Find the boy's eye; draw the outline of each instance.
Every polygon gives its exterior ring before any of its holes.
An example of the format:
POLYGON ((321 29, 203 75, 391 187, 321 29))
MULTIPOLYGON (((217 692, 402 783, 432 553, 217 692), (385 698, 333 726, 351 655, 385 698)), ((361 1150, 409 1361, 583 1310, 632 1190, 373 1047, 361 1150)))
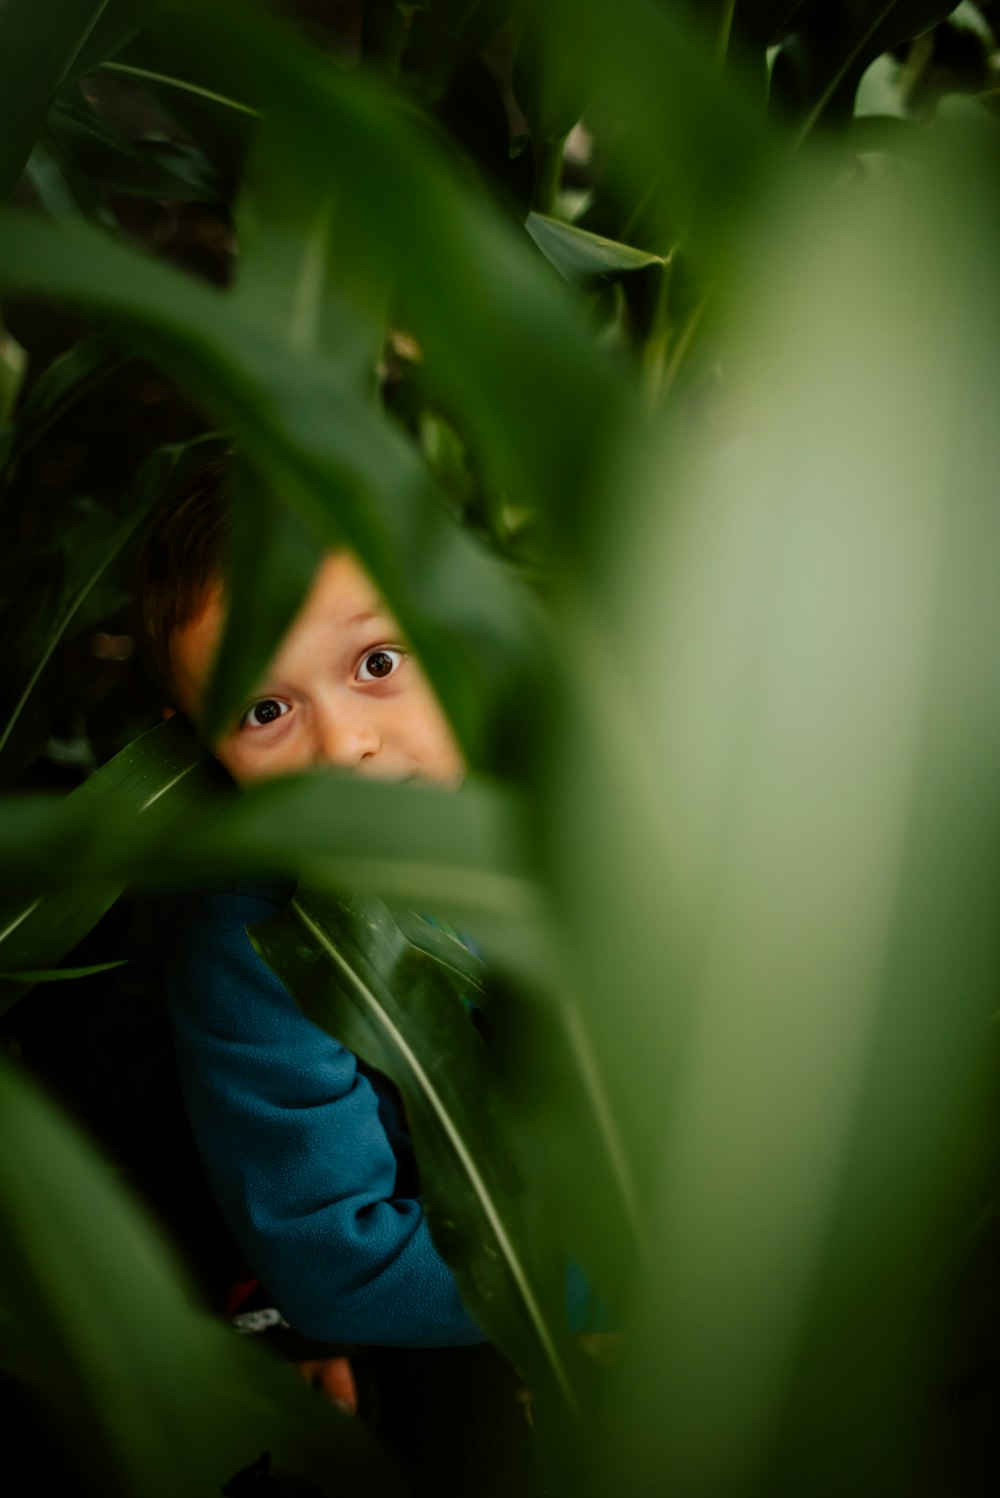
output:
POLYGON ((357 672, 357 679, 364 681, 379 680, 388 677, 402 662, 406 653, 396 648, 383 647, 366 654, 357 672))
POLYGON ((241 721, 241 726, 258 727, 265 726, 287 713, 290 709, 288 704, 274 699, 262 699, 251 706, 247 711, 241 721))

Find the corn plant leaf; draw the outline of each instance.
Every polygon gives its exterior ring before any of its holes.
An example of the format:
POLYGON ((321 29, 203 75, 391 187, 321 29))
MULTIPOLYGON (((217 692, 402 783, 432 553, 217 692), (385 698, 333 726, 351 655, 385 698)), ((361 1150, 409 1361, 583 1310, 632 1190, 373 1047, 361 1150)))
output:
MULTIPOLYGON (((81 786, 61 807, 48 804, 59 830, 49 849, 49 858, 66 857, 70 849, 92 836, 111 806, 119 818, 140 817, 158 804, 175 806, 182 800, 199 807, 217 784, 217 776, 188 725, 178 717, 138 738, 81 786)), ((50 966, 71 950, 108 910, 122 889, 123 878, 111 876, 85 882, 76 879, 66 888, 19 899, 9 897, 0 913, 0 968, 13 973, 50 966)), ((11 980, 0 983, 0 1006, 7 1009, 30 985, 29 980, 11 980)))
POLYGON ((135 254, 81 224, 52 225, 12 212, 5 221, 0 257, 0 279, 9 289, 41 286, 82 303, 159 362, 231 431, 244 458, 327 546, 350 544, 372 575, 435 682, 444 705, 474 760, 488 751, 492 712, 480 689, 483 671, 491 671, 499 697, 513 690, 533 660, 525 601, 499 565, 446 517, 424 465, 406 439, 368 404, 348 397, 324 361, 277 341, 269 324, 252 322, 245 306, 234 316, 226 298, 135 254))
POLYGON ((226 611, 221 636, 197 717, 206 742, 212 743, 230 725, 265 671, 277 643, 292 622, 308 592, 322 558, 322 547, 314 534, 255 475, 248 464, 237 462, 234 469, 230 566, 227 575, 226 611))
MULTIPOLYGON (((157 449, 140 467, 121 514, 114 514, 107 507, 71 498, 51 525, 53 541, 39 545, 36 570, 48 580, 48 588, 38 587, 32 605, 19 607, 7 621, 4 639, 13 697, 0 737, 0 772, 7 781, 32 759, 49 733, 52 663, 59 646, 121 606, 128 599, 123 574, 135 533, 153 507, 188 482, 196 468, 219 448, 218 439, 209 437, 157 449)), ((23 577, 29 564, 23 549, 4 558, 0 578, 17 598, 18 570, 23 577)), ((48 413, 45 402, 39 408, 42 426, 48 413)), ((89 358, 84 361, 84 380, 92 370, 89 358)), ((60 378, 54 395, 67 394, 60 378)))
POLYGON ((108 607, 107 595, 101 591, 107 575, 131 540, 143 518, 143 511, 138 506, 110 528, 100 523, 105 517, 99 515, 82 537, 83 549, 79 545, 67 557, 67 574, 49 618, 48 634, 34 660, 0 734, 0 776, 8 777, 11 757, 7 750, 18 745, 17 731, 23 715, 29 710, 32 696, 36 691, 59 645, 77 631, 93 621, 93 608, 97 609, 98 615, 108 607))
POLYGON ((39 1390, 58 1415, 60 1439, 97 1491, 111 1498, 176 1498, 176 1494, 217 1493, 269 1451, 275 1480, 310 1479, 320 1490, 394 1498, 404 1489, 357 1422, 338 1416, 328 1403, 311 1396, 293 1369, 274 1363, 195 1308, 196 1298, 153 1228, 118 1186, 107 1166, 42 1095, 5 1062, 0 1071, 0 1122, 7 1138, 18 1142, 0 1158, 0 1268, 4 1290, 4 1369, 39 1390))
POLYGON ((371 898, 301 888, 281 915, 248 929, 259 954, 291 990, 307 1015, 399 1086, 417 1150, 430 1225, 439 1249, 454 1269, 469 1310, 542 1394, 557 1397, 572 1415, 577 1411, 577 1357, 566 1327, 565 1266, 557 1241, 532 1217, 514 1135, 506 1125, 487 1050, 471 1022, 463 999, 468 995, 461 974, 409 943, 385 908, 371 898))
POLYGON ((48 982, 73 980, 91 976, 126 965, 128 959, 118 960, 83 966, 37 969, 29 971, 9 972, 0 972, 0 982, 13 982, 33 985, 48 982))
POLYGON ((947 18, 956 7, 958 0, 838 0, 827 7, 804 7, 795 18, 795 28, 776 57, 772 72, 772 88, 799 108, 803 117, 796 139, 803 141, 822 119, 844 125, 850 120, 856 90, 866 68, 880 54, 923 33, 947 18))
POLYGON ((570 283, 588 289, 601 281, 617 279, 626 274, 664 263, 663 257, 609 239, 543 214, 534 212, 528 215, 525 226, 529 235, 550 264, 570 283))
POLYGON ((299 149, 296 131, 282 111, 274 110, 258 125, 235 209, 241 252, 233 298, 273 322, 277 336, 292 350, 321 350, 347 390, 368 401, 375 399, 375 366, 382 352, 388 290, 384 273, 373 263, 364 235, 359 232, 353 207, 330 176, 316 177, 299 149))
POLYGON ((214 0, 197 14, 201 45, 214 36, 229 68, 242 70, 243 93, 280 117, 298 170, 336 188, 372 261, 398 292, 401 314, 426 356, 428 373, 480 444, 503 487, 547 516, 572 495, 574 510, 592 486, 615 416, 625 416, 621 381, 594 347, 580 313, 551 281, 514 228, 462 185, 452 163, 439 156, 425 123, 366 76, 333 68, 260 13, 214 0), (549 420, 552 393, 572 387, 575 396, 559 423, 549 420))
POLYGON ((652 228, 664 248, 695 236, 699 267, 723 280, 739 261, 738 240, 748 212, 764 190, 776 163, 775 147, 739 74, 724 77, 701 28, 693 25, 683 6, 658 4, 653 0, 626 0, 612 8, 596 0, 550 0, 536 9, 543 67, 551 88, 561 78, 576 79, 577 93, 585 99, 599 95, 602 109, 611 111, 621 125, 620 156, 623 187, 628 188, 636 205, 646 199, 652 228))
POLYGON ((629 541, 609 505, 607 608, 587 620, 569 615, 594 706, 586 725, 567 711, 544 807, 562 908, 574 910, 569 946, 577 994, 624 1125, 626 1149, 651 1204, 654 1268, 636 1278, 629 1368, 601 1416, 583 1492, 648 1493, 651 1472, 668 1488, 735 1495, 816 1490, 832 1494, 920 1484, 912 1419, 922 1417, 941 1327, 951 1314, 952 1256, 993 1192, 989 1120, 995 1095, 996 877, 1000 819, 994 767, 1000 750, 998 429, 991 403, 1000 345, 993 145, 973 128, 937 136, 943 160, 897 176, 879 191, 793 186, 760 245, 727 337, 732 377, 713 437, 669 423, 624 511, 634 517, 629 541), (624 658, 649 691, 621 691, 624 658), (630 996, 627 1012, 607 1001, 613 985, 630 996), (590 940, 601 922, 619 941, 590 940))
POLYGON ((113 232, 117 227, 116 220, 103 195, 96 186, 61 150, 61 143, 57 138, 40 139, 35 144, 26 166, 26 176, 33 189, 39 205, 48 217, 58 221, 81 219, 113 232))
POLYGON ((95 188, 111 192, 147 196, 162 200, 219 202, 225 198, 225 186, 209 158, 197 148, 183 143, 156 139, 129 140, 105 122, 74 88, 60 90, 41 131, 41 142, 64 163, 71 163, 75 172, 95 188))
POLYGON ((97 333, 82 339, 49 365, 34 383, 18 409, 10 457, 12 467, 75 403, 126 361, 127 355, 97 333))
MULTIPOLYGON (((0 803, 0 886, 6 895, 56 896, 83 884, 120 886, 126 882, 203 881, 251 874, 343 883, 374 891, 388 901, 434 911, 489 941, 519 942, 527 955, 540 925, 539 895, 521 855, 524 809, 518 798, 487 783, 469 782, 456 794, 429 787, 383 784, 319 771, 248 786, 238 797, 220 793, 214 801, 197 800, 190 810, 168 798, 137 821, 133 805, 118 799, 112 762, 70 797, 9 797, 0 803)), ((159 741, 186 737, 180 720, 170 719, 123 750, 135 775, 146 758, 153 768, 165 752, 159 741)), ((27 954, 18 965, 36 965, 40 958, 27 954)), ((442 931, 442 950, 457 945, 442 931)), ((450 952, 460 962, 464 947, 450 952)))
POLYGON ((54 0, 47 8, 44 26, 37 25, 37 5, 31 0, 6 0, 0 16, 0 199, 9 196, 28 159, 39 130, 58 89, 76 66, 91 67, 119 48, 149 15, 151 0, 54 0))

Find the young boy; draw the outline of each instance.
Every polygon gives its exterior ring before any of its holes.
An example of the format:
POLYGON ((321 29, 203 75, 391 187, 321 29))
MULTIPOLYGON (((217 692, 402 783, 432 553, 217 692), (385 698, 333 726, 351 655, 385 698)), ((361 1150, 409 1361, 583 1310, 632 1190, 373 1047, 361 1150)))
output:
MULTIPOLYGON (((255 954, 244 928, 277 912, 292 891, 285 886, 242 882, 214 892, 178 899, 168 978, 168 998, 186 1107, 213 1192, 236 1243, 274 1303, 295 1330, 322 1343, 439 1347, 484 1342, 428 1232, 403 1113, 392 1086, 303 1016, 289 993, 255 954)), ((397 626, 358 563, 345 552, 324 559, 308 597, 254 695, 212 750, 238 782, 328 764, 376 779, 422 779, 456 787, 464 774, 461 753, 417 663, 401 643, 397 626)), ((178 710, 194 715, 205 687, 222 627, 228 518, 225 474, 217 470, 148 531, 136 569, 136 629, 148 668, 178 710)))

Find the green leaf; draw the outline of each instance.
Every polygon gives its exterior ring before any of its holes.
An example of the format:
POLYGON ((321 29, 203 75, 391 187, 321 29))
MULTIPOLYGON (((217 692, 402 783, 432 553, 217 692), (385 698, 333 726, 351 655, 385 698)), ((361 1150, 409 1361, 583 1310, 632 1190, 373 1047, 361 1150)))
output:
POLYGON ((83 339, 50 364, 33 384, 18 410, 10 459, 12 467, 80 399, 127 360, 127 355, 96 333, 83 339))
POLYGON ((532 239, 552 266, 570 283, 587 289, 602 281, 614 281, 624 275, 656 265, 662 267, 665 258, 614 241, 545 215, 533 212, 528 215, 525 226, 532 239))
POLYGON ((42 11, 33 0, 6 0, 0 15, 0 198, 8 197, 21 174, 55 93, 76 66, 91 67, 118 48, 142 22, 151 8, 149 0, 52 0, 42 11))
POLYGON ((119 960, 77 967, 37 969, 29 971, 7 972, 0 972, 0 983, 14 982, 19 984, 32 985, 43 982, 64 981, 87 977, 127 965, 128 958, 119 960))
POLYGON ((159 816, 154 808, 137 823, 134 805, 120 799, 114 767, 124 755, 127 775, 146 773, 154 782, 166 750, 160 740, 194 743, 179 719, 172 719, 137 740, 70 797, 13 796, 0 803, 0 879, 7 894, 72 891, 81 884, 210 880, 244 874, 296 877, 361 886, 391 901, 431 910, 494 942, 507 930, 521 942, 527 955, 539 922, 539 897, 520 854, 524 808, 514 796, 486 783, 467 782, 458 793, 427 787, 372 782, 324 771, 261 782, 211 803, 198 796, 187 813, 183 797, 159 816))
POLYGON ((93 71, 108 59, 113 57, 142 30, 163 4, 163 0, 106 0, 79 50, 67 74, 68 78, 77 78, 93 71))
POLYGON ((839 0, 821 7, 805 7, 796 17, 796 29, 776 58, 771 79, 791 95, 804 116, 795 138, 801 145, 822 118, 845 124, 852 114, 855 93, 865 69, 883 52, 915 37, 944 20, 956 7, 958 0, 839 0))
POLYGON ((406 940, 386 910, 371 898, 301 889, 283 913, 249 930, 257 951, 292 991, 308 1016, 396 1083, 402 1095, 419 1158, 430 1226, 441 1251, 452 1266, 473 1315, 542 1394, 556 1393, 571 1413, 577 1412, 573 1345, 567 1331, 564 1297, 565 1261, 540 1227, 522 1190, 515 1139, 507 1128, 485 1049, 463 1005, 464 984, 455 970, 430 958, 406 940))
POLYGON ((420 118, 359 72, 338 70, 294 42, 263 16, 215 0, 199 14, 198 35, 211 35, 246 79, 243 94, 263 101, 281 119, 296 153, 288 168, 337 189, 373 265, 397 287, 402 318, 421 348, 445 409, 455 412, 488 459, 500 487, 554 519, 560 548, 568 541, 558 522, 569 508, 575 515, 601 464, 611 422, 625 412, 618 378, 593 346, 581 314, 550 280, 512 226, 462 183, 451 161, 442 160, 420 118), (575 391, 557 423, 550 419, 553 392, 575 391))
MULTIPOLYGON (((1000 823, 995 767, 1000 751, 998 429, 991 397, 998 384, 1000 236, 989 133, 968 127, 927 141, 942 157, 869 188, 790 181, 722 331, 730 378, 710 422, 667 421, 635 484, 608 489, 605 568, 592 593, 577 593, 563 623, 578 679, 554 707, 551 770, 537 796, 577 995, 653 1226, 652 1268, 634 1278, 628 1368, 596 1417, 585 1493, 648 1494, 651 1473, 665 1490, 727 1494, 917 1490, 927 1449, 912 1427, 926 1416, 941 1328, 952 1323, 955 1261, 991 1193, 997 977, 996 892, 1000 823)), ((575 1216, 593 1181, 567 1153, 574 1175, 560 1207, 575 1216)))
POLYGON ((386 314, 387 288, 384 273, 374 265, 351 204, 326 177, 318 178, 300 152, 296 132, 282 112, 273 110, 258 128, 235 210, 241 250, 235 289, 235 302, 272 321, 276 334, 292 350, 321 351, 347 391, 370 402, 375 397, 376 365, 382 351, 386 314))
MULTIPOLYGON (((78 841, 86 841, 111 805, 121 820, 148 815, 153 806, 187 804, 200 809, 217 779, 189 727, 178 717, 140 737, 94 775, 61 805, 49 803, 50 825, 57 829, 48 857, 57 858, 78 841)), ((113 876, 84 883, 77 878, 67 888, 24 899, 8 899, 0 913, 0 965, 5 971, 20 972, 50 966, 72 949, 112 905, 125 881, 113 876)), ((27 980, 0 984, 0 1008, 6 1009, 31 985, 27 980)))
POLYGON ((322 558, 322 549, 314 534, 268 490, 245 463, 237 465, 234 480, 231 566, 227 577, 226 610, 221 637, 197 718, 205 741, 211 744, 229 726, 266 670, 278 640, 290 626, 309 591, 322 558))
POLYGON ((164 114, 208 157, 229 182, 236 179, 243 165, 252 126, 259 113, 255 98, 241 96, 246 82, 230 64, 228 49, 193 44, 184 6, 161 0, 148 24, 101 71, 138 85, 164 114))
POLYGON ((88 605, 99 593, 100 586, 123 550, 132 539, 145 511, 136 506, 108 535, 96 525, 82 539, 87 545, 83 555, 76 551, 67 559, 71 564, 69 575, 50 619, 48 636, 37 656, 0 734, 0 767, 9 768, 8 747, 15 743, 15 734, 37 688, 59 645, 81 627, 86 627, 88 605))
POLYGON ((4 1366, 38 1393, 64 1453, 92 1490, 113 1498, 177 1498, 178 1494, 214 1494, 268 1451, 274 1463, 273 1481, 311 1480, 319 1489, 369 1498, 394 1498, 404 1490, 357 1421, 350 1421, 310 1394, 295 1371, 269 1359, 195 1308, 198 1298, 145 1218, 119 1188, 112 1173, 36 1089, 6 1063, 0 1068, 0 1128, 16 1145, 0 1157, 0 1275, 4 1288, 4 1366))
POLYGON ((0 256, 0 279, 9 287, 44 288, 83 302, 124 340, 131 337, 230 430, 243 457, 327 547, 350 545, 367 568, 423 660, 474 763, 488 749, 493 704, 483 701, 482 676, 490 672, 497 697, 513 690, 533 660, 525 601, 503 569, 446 518, 420 457, 397 430, 366 403, 348 398, 327 363, 278 341, 268 321, 252 322, 244 304, 236 316, 225 297, 112 243, 82 224, 52 225, 12 212, 5 220, 0 256))
POLYGON ((86 175, 78 169, 74 161, 63 154, 58 139, 43 139, 36 142, 26 167, 26 174, 41 207, 47 216, 58 221, 84 220, 111 231, 118 229, 116 219, 99 191, 86 175))
MULTIPOLYGON (((120 572, 138 529, 155 504, 164 502, 188 481, 193 470, 213 452, 218 439, 202 439, 157 450, 140 466, 124 517, 118 517, 103 508, 72 500, 54 524, 55 554, 47 559, 51 583, 33 612, 20 592, 12 569, 26 564, 21 556, 11 557, 7 581, 16 602, 8 632, 18 648, 9 673, 13 689, 21 688, 0 734, 0 764, 7 779, 21 768, 48 734, 48 715, 40 700, 49 694, 50 666, 60 645, 123 604, 127 595, 120 572), (23 658, 27 664, 20 682, 16 668, 23 658)), ((75 370, 64 366, 53 385, 41 396, 36 413, 40 427, 59 413, 78 390, 66 385, 75 370)), ((82 360, 84 384, 102 361, 99 347, 82 360)))
POLYGON ((774 142, 761 124, 759 107, 738 73, 724 75, 701 27, 693 22, 687 6, 658 4, 653 0, 622 0, 612 8, 600 0, 551 0, 535 9, 541 25, 545 72, 552 84, 575 77, 582 98, 594 97, 602 115, 615 119, 620 183, 648 218, 653 232, 643 238, 666 248, 683 241, 705 272, 724 277, 739 260, 738 248, 742 227, 778 165, 774 142))
POLYGON ((96 113, 74 87, 60 92, 42 130, 42 144, 93 186, 108 191, 178 201, 223 201, 226 187, 209 159, 198 148, 169 140, 140 138, 132 141, 119 134, 96 113))
MULTIPOLYGON (((9 432, 8 425, 18 398, 27 365, 26 351, 9 332, 0 319, 0 426, 9 432)), ((13 436, 8 434, 8 441, 13 441, 13 436)), ((8 460, 5 453, 4 463, 8 460)))

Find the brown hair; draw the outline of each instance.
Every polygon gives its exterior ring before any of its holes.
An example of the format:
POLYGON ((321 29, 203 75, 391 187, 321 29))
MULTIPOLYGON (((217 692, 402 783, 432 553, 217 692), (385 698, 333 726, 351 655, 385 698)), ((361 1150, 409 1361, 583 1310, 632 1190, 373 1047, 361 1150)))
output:
POLYGON ((197 615, 211 589, 225 574, 230 542, 230 464, 223 458, 205 465, 192 484, 155 512, 143 535, 135 561, 132 592, 133 626, 139 658, 155 685, 171 697, 175 694, 170 649, 173 634, 197 615))

